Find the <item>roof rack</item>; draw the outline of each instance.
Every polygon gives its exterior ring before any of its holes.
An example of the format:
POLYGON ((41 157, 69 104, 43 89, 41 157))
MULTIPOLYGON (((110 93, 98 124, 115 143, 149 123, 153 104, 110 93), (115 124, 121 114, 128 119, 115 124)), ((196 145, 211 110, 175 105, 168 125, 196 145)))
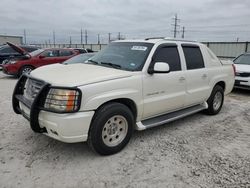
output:
POLYGON ((165 39, 165 37, 151 37, 149 38, 145 38, 145 40, 149 40, 158 39, 165 39))
POLYGON ((176 41, 189 42, 198 42, 195 40, 191 40, 179 39, 173 38, 165 37, 164 40, 176 41))
POLYGON ((177 39, 176 38, 164 37, 152 37, 150 38, 146 38, 145 40, 161 39, 163 40, 174 41, 191 42, 198 42, 194 40, 177 39))

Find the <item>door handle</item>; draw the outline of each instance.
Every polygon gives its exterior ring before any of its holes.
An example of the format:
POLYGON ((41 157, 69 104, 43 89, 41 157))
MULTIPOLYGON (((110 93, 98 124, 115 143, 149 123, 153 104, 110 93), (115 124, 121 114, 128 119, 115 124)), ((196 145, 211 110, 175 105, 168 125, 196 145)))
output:
POLYGON ((204 79, 208 78, 207 77, 207 74, 203 74, 202 77, 204 79))
POLYGON ((180 77, 179 80, 181 82, 185 81, 186 79, 184 77, 180 77))

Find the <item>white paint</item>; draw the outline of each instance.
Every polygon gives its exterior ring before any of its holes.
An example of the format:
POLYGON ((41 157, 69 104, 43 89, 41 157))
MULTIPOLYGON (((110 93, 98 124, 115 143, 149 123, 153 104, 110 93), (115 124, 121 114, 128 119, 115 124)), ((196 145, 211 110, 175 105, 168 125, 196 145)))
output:
MULTIPOLYGON (((194 42, 175 41, 158 39, 153 40, 126 40, 118 42, 144 42, 153 43, 154 45, 146 60, 142 71, 138 71, 132 72, 103 67, 95 65, 83 64, 63 65, 59 64, 42 67, 33 71, 31 75, 36 78, 44 80, 55 86, 78 86, 82 92, 82 101, 79 113, 67 114, 67 120, 70 119, 70 125, 76 133, 76 137, 81 131, 82 135, 87 135, 90 124, 91 115, 87 121, 84 121, 85 114, 92 112, 105 103, 115 99, 125 98, 133 101, 137 107, 136 129, 141 130, 146 129, 140 122, 145 119, 181 109, 190 106, 198 104, 203 104, 208 99, 213 88, 220 80, 226 83, 225 94, 231 93, 234 83, 234 75, 232 66, 232 62, 223 65, 212 53, 208 51, 206 46, 202 44, 194 42), (147 72, 153 55, 158 46, 166 43, 173 43, 177 44, 180 56, 182 70, 168 73, 151 75, 147 72), (199 45, 204 59, 205 68, 194 70, 187 70, 185 59, 181 46, 184 43, 199 45), (79 125, 81 118, 82 115, 82 126, 79 125)), ((45 127, 50 126, 56 122, 58 130, 66 134, 73 131, 65 128, 67 128, 62 121, 63 117, 49 113, 41 112, 40 120, 45 127), (49 119, 50 123, 46 122, 45 119, 49 119)), ((167 67, 159 64, 155 68, 158 70, 166 69, 167 67)), ((55 139, 66 141, 59 136, 55 139)), ((77 139, 69 139, 69 142, 77 141, 77 139)), ((84 140, 79 138, 78 142, 84 140)))

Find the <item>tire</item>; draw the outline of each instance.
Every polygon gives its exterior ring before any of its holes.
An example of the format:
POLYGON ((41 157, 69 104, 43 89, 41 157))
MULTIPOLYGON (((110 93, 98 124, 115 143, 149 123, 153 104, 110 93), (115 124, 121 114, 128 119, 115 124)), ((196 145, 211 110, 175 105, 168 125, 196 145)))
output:
POLYGON ((101 155, 109 155, 114 154, 122 150, 128 143, 133 133, 134 117, 132 113, 128 107, 122 104, 118 103, 109 103, 99 108, 96 112, 92 121, 88 137, 88 143, 91 148, 96 152, 101 155))
POLYGON ((213 88, 213 89, 211 94, 208 100, 207 101, 208 105, 208 109, 206 110, 205 111, 206 114, 211 115, 215 115, 219 113, 223 105, 224 101, 224 90, 221 86, 217 85, 213 88))
POLYGON ((18 77, 19 75, 19 77, 23 74, 27 73, 28 75, 33 69, 34 71, 34 67, 27 65, 23 66, 19 71, 18 77))

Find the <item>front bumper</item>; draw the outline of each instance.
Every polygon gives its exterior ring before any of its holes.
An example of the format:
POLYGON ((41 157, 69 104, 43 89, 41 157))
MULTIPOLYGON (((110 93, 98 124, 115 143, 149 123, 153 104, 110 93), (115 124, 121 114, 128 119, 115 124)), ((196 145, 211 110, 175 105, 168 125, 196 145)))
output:
POLYGON ((17 75, 17 72, 12 72, 7 68, 3 65, 0 66, 2 69, 3 73, 7 74, 8 75, 13 75, 13 76, 17 75))
POLYGON ((31 76, 23 75, 19 80, 15 88, 12 98, 12 103, 14 111, 18 114, 22 114, 25 118, 29 120, 31 128, 34 132, 42 133, 48 136, 60 141, 69 143, 80 142, 86 141, 88 137, 88 133, 92 118, 94 114, 94 111, 82 112, 69 113, 65 113, 61 114, 47 111, 40 107, 42 102, 46 96, 48 88, 49 88, 49 84, 46 83, 45 82, 32 103, 26 99, 23 95, 22 91, 27 78, 31 76))
POLYGON ((234 88, 245 89, 246 89, 250 90, 250 77, 240 77, 236 76, 235 79, 235 81, 234 88))
MULTIPOLYGON (((92 118, 94 114, 94 111, 84 112, 79 112, 68 114, 59 114, 51 112, 49 112, 41 110, 38 117, 38 122, 40 127, 46 131, 42 133, 50 137, 63 142, 69 143, 82 142, 87 141, 89 128, 91 123, 92 118)), ((20 107, 21 111, 25 118, 29 120, 30 109, 21 102, 19 102, 20 107)))

